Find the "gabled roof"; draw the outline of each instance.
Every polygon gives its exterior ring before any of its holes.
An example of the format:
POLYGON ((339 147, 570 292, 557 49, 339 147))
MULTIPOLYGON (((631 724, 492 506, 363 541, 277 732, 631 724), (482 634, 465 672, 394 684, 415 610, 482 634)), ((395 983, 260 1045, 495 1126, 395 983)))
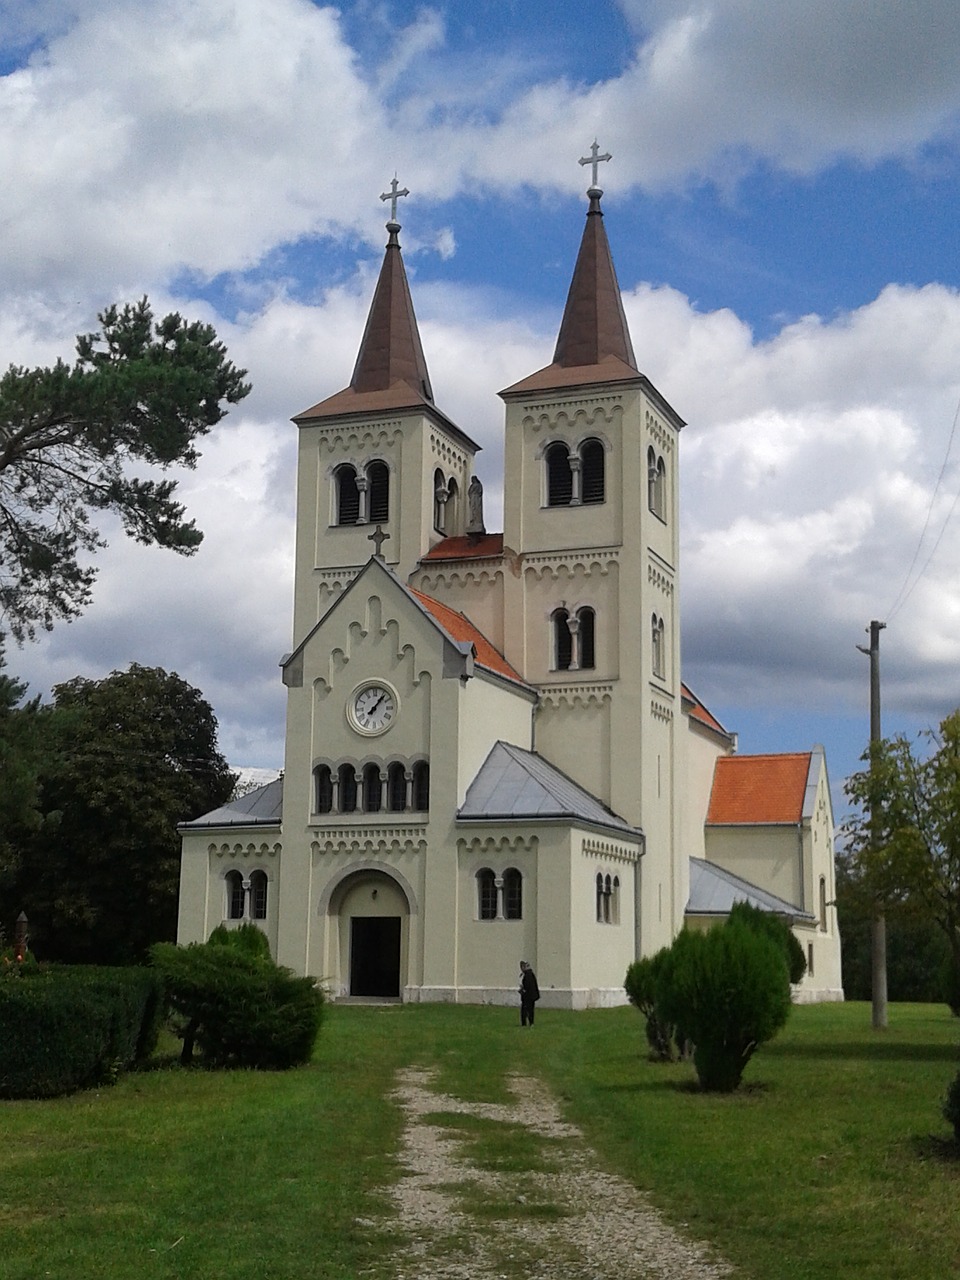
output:
POLYGON ((279 826, 282 818, 283 778, 281 777, 265 785, 249 792, 245 795, 191 821, 179 824, 178 829, 183 830, 211 827, 242 827, 279 826))
POLYGON ((404 587, 408 591, 455 642, 472 644, 477 665, 528 688, 527 683, 483 634, 465 615, 413 588, 404 587))
POLYGON ((734 736, 729 733, 686 684, 682 682, 681 687, 682 705, 691 718, 706 726, 715 732, 724 736, 732 741, 734 736))
POLYGON ((421 558, 421 562, 432 561, 489 558, 500 557, 503 553, 503 533, 490 533, 448 537, 439 542, 421 558))
POLYGON ((712 825, 797 824, 803 820, 808 779, 813 761, 813 752, 803 752, 762 755, 721 757, 717 759, 706 823, 712 825))
POLYGON ((537 754, 499 740, 493 747, 468 789, 462 806, 457 815, 459 820, 471 821, 559 819, 611 829, 638 840, 640 832, 614 813, 588 792, 537 754))
POLYGON ((690 869, 690 892, 685 914, 697 916, 727 916, 736 902, 744 901, 764 911, 797 919, 814 919, 807 912, 716 865, 692 856, 689 861, 690 869))

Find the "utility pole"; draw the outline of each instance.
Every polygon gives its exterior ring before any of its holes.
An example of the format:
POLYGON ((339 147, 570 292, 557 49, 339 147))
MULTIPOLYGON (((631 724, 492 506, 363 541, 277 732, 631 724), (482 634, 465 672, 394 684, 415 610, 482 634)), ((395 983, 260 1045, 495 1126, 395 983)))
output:
MULTIPOLYGON (((888 1004, 887 987, 886 923, 883 901, 878 894, 874 901, 874 911, 871 929, 872 1015, 872 1029, 884 1029, 888 1026, 887 1009, 888 1004)), ((870 648, 858 645, 858 649, 870 657, 870 740, 872 749, 882 738, 881 721, 879 650, 879 634, 886 624, 875 620, 869 624, 870 648)), ((871 813, 871 843, 876 853, 876 828, 871 813)), ((871 757, 871 769, 876 767, 871 757)))

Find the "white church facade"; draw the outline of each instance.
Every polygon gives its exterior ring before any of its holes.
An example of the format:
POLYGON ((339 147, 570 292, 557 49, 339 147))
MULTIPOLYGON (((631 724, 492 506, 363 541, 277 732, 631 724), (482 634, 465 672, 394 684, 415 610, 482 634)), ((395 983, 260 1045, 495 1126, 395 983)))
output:
POLYGON ((283 778, 184 826, 178 941, 203 941, 217 924, 253 920, 266 931, 278 962, 323 980, 333 996, 400 998, 407 1001, 515 1002, 520 958, 534 965, 546 1006, 580 1008, 621 1003, 628 963, 669 944, 682 926, 709 927, 742 898, 789 918, 809 961, 796 999, 842 999, 830 797, 823 751, 740 757, 734 739, 682 682, 680 666, 679 443, 683 421, 637 366, 604 226, 595 166, 587 219, 552 363, 500 393, 506 405, 503 533, 485 531, 474 441, 435 404, 399 246, 395 191, 388 243, 350 385, 297 416, 299 442, 293 651, 281 663, 289 698, 283 778))

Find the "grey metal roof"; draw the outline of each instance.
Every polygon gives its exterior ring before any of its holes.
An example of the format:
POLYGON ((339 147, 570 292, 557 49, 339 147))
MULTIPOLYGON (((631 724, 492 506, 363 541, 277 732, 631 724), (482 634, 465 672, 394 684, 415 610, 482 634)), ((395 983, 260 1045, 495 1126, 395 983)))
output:
POLYGON ((491 750, 468 789, 457 818, 465 820, 488 820, 562 819, 610 828, 636 839, 640 832, 611 811, 596 798, 538 755, 499 740, 491 750))
POLYGON ((737 901, 744 901, 764 911, 797 919, 814 919, 811 915, 800 908, 756 886, 723 868, 701 859, 691 857, 689 861, 690 871, 690 892, 685 914, 700 916, 726 916, 737 901))
POLYGON ((279 825, 282 817, 283 781, 282 776, 265 785, 249 792, 245 795, 191 821, 179 824, 179 829, 188 829, 212 827, 241 827, 279 825))

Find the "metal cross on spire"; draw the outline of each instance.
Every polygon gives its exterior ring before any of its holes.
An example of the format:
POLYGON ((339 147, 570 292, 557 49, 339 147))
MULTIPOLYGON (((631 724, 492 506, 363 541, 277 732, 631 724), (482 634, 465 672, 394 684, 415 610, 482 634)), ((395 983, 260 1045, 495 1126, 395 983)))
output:
POLYGON ((391 190, 380 195, 380 200, 390 200, 391 204, 390 219, 391 223, 396 223, 397 219, 397 202, 400 197, 408 196, 410 193, 407 188, 399 189, 398 179, 396 173, 391 183, 391 190))
POLYGON ((592 174, 591 189, 596 189, 598 186, 598 166, 600 162, 610 161, 613 156, 609 153, 599 154, 599 146, 596 138, 591 147, 591 155, 587 157, 583 157, 579 159, 579 165, 585 165, 590 164, 592 167, 592 174))

